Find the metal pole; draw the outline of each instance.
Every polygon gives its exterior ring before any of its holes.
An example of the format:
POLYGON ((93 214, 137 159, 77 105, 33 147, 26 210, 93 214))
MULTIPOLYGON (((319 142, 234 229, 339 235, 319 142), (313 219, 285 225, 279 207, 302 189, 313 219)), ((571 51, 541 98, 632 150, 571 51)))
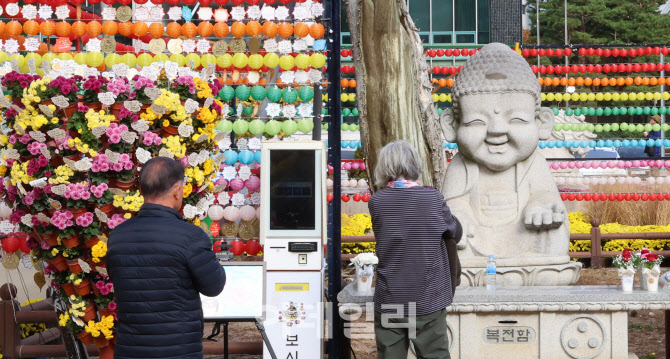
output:
MULTIPOLYGON (((666 116, 663 112, 661 115, 661 125, 666 123, 665 122, 665 118, 666 116)), ((665 54, 661 53, 660 58, 660 64, 664 65, 664 55, 665 54)), ((665 101, 663 95, 661 98, 661 108, 665 108, 665 101)), ((661 131, 661 139, 664 143, 665 137, 665 130, 664 132, 662 128, 661 131)), ((665 84, 661 84, 660 91, 662 95, 665 91, 665 84)), ((661 146, 661 156, 664 157, 665 155, 665 146, 661 146)), ((665 77, 665 71, 663 66, 660 75, 661 77, 665 77)))
POLYGON ((330 117, 331 121, 328 133, 328 142, 329 146, 328 159, 333 168, 333 181, 332 220, 330 224, 332 228, 332 234, 328 239, 328 299, 331 304, 331 310, 333 311, 332 320, 329 326, 328 357, 332 359, 340 359, 342 351, 341 345, 342 341, 341 320, 339 315, 337 295, 342 290, 341 285, 341 174, 341 109, 340 96, 341 92, 340 81, 340 67, 341 63, 340 52, 340 39, 341 31, 340 22, 341 0, 331 0, 330 13, 331 24, 330 35, 330 62, 328 66, 328 94, 330 105, 330 117))
MULTIPOLYGON (((567 0, 564 0, 564 42, 567 48, 568 42, 568 36, 567 15, 567 0)), ((569 60, 567 54, 565 57, 565 65, 569 67, 569 60)), ((565 101, 565 107, 569 109, 569 101, 565 101)), ((569 75, 568 76, 568 72, 565 72, 565 78, 568 79, 569 75)), ((565 91, 567 94, 568 90, 568 86, 565 87, 565 91)))
MULTIPOLYGON (((540 44, 540 25, 539 21, 540 1, 538 0, 536 2, 536 32, 537 44, 538 48, 540 44)), ((537 59, 537 63, 538 69, 540 66, 540 57, 538 53, 537 59)), ((540 75, 538 70, 538 72, 538 78, 540 75)))

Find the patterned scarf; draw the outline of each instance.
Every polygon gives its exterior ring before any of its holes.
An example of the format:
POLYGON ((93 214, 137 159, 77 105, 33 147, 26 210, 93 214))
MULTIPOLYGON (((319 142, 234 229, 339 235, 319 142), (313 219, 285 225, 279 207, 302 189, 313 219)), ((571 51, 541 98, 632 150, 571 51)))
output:
POLYGON ((413 181, 402 178, 400 178, 387 184, 387 188, 409 188, 413 187, 420 186, 419 182, 417 181, 413 181))

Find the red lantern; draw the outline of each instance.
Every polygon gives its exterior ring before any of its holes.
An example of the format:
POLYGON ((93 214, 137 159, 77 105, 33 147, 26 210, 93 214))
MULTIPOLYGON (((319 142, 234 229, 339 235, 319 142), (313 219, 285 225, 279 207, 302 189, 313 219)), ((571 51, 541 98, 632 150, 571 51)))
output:
POLYGON ((19 250, 19 241, 18 237, 14 235, 10 235, 2 240, 2 248, 5 252, 10 253, 14 253, 19 250))
POLYGON ((643 201, 647 201, 649 198, 648 194, 644 193, 640 196, 640 199, 643 201))
POLYGON ((603 66, 603 70, 605 73, 609 73, 611 70, 611 66, 608 64, 607 64, 603 66))
POLYGON ((453 56, 460 56, 461 53, 459 49, 454 49, 453 52, 453 56))
POLYGON ((580 48, 578 51, 579 56, 585 56, 587 53, 586 49, 584 48, 580 48))
POLYGON ((625 67, 625 71, 630 73, 631 72, 633 71, 633 65, 631 64, 627 64, 625 67))
POLYGON ((243 253, 245 245, 244 244, 241 240, 234 240, 228 244, 232 245, 229 251, 235 255, 239 255, 243 253))
POLYGON ((625 199, 624 194, 620 193, 616 195, 617 202, 618 201, 623 201, 625 199))
POLYGON ((550 66, 552 65, 548 66, 547 67, 547 73, 552 74, 556 71, 555 70, 554 66, 550 66))
POLYGON ((612 51, 609 49, 605 49, 603 52, 603 56, 608 57, 610 57, 612 55, 612 51))
POLYGON ((353 200, 356 202, 359 202, 361 200, 361 196, 360 194, 356 194, 353 196, 353 200))
POLYGON ((539 52, 539 56, 544 57, 547 55, 547 50, 543 49, 540 49, 539 52))
POLYGON ((641 71, 641 67, 640 64, 635 64, 634 66, 633 64, 632 70, 635 72, 639 72, 641 71))
POLYGON ((570 48, 566 48, 564 51, 565 56, 571 56, 573 52, 574 51, 570 48))
POLYGON ((538 50, 536 49, 531 49, 530 51, 530 55, 534 57, 537 56, 538 56, 538 50))
POLYGON ((645 49, 645 53, 648 55, 652 54, 655 50, 656 49, 658 49, 658 47, 653 48, 653 49, 650 47, 646 47, 645 49))
POLYGON ((666 63, 664 66, 664 70, 666 71, 670 71, 670 63, 666 63))
POLYGON ((350 198, 348 195, 345 194, 341 196, 342 201, 347 202, 349 202, 350 198))
POLYGON ((556 49, 555 52, 555 56, 558 57, 562 57, 563 55, 563 50, 561 49, 556 49))
POLYGON ((586 71, 586 66, 584 65, 579 65, 579 72, 581 73, 585 73, 586 71))
POLYGON ((438 49, 437 52, 437 56, 439 57, 443 57, 445 53, 444 49, 438 49))
POLYGON ((366 194, 362 196, 362 197, 363 202, 367 202, 366 203, 370 200, 370 196, 366 194))
POLYGON ((618 68, 618 72, 625 72, 626 70, 626 65, 622 64, 620 64, 616 67, 618 68))
POLYGON ((624 199, 627 201, 628 201, 632 200, 633 196, 629 193, 627 193, 624 195, 624 199))
POLYGON ((668 55, 670 53, 670 49, 666 48, 668 47, 664 47, 660 49, 660 53, 664 55, 668 55))
MULTIPOLYGON (((641 65, 641 71, 647 72, 645 71, 650 71, 650 65, 646 63, 645 63, 641 65)), ((653 65, 654 67, 655 69, 655 65, 653 65)))
POLYGON ((549 57, 553 57, 555 55, 555 51, 553 49, 549 49, 546 51, 546 55, 549 57))
POLYGON ((461 55, 464 56, 468 56, 469 52, 469 50, 465 48, 463 49, 461 49, 461 55))
POLYGON ((657 197, 657 194, 653 193, 649 194, 649 200, 654 201, 656 201, 657 197))
POLYGON ((599 48, 595 50, 595 55, 598 56, 602 56, 603 54, 603 50, 600 48, 599 48))
POLYGON ((228 0, 215 0, 215 3, 218 5, 224 5, 228 3, 228 0))
POLYGON ((607 194, 602 193, 602 194, 599 195, 600 200, 603 201, 607 200, 608 197, 607 194))
POLYGON ((614 193, 610 193, 608 197, 609 201, 615 201, 616 199, 616 195, 614 193))
POLYGON ((584 198, 584 196, 580 193, 576 195, 576 200, 578 201, 582 201, 584 198))
POLYGON ((639 201, 641 197, 639 194, 636 193, 632 195, 632 200, 637 201, 639 201))
POLYGON ((221 245, 223 241, 222 240, 218 240, 214 242, 213 247, 213 252, 217 253, 221 251, 222 250, 220 246, 221 245))
POLYGON ((665 194, 665 200, 670 200, 670 193, 666 193, 668 194, 665 194))
POLYGON ((565 193, 561 193, 560 196, 563 201, 566 201, 568 199, 568 195, 565 193))
POLYGON ((275 3, 277 1, 275 0, 264 0, 264 3, 267 4, 271 5, 275 3))
POLYGON ((568 200, 570 201, 574 201, 576 197, 574 193, 570 193, 568 196, 568 200))
POLYGON ((456 74, 459 70, 459 68, 453 66, 449 68, 449 73, 452 74, 456 74))
POLYGON ((555 66, 554 71, 556 72, 554 73, 561 74, 563 71, 563 67, 561 66, 555 66))
POLYGON ((442 68, 441 66, 440 73, 443 75, 448 75, 449 73, 449 67, 445 66, 443 66, 442 68))
POLYGON ((547 71, 546 66, 540 66, 539 69, 540 74, 545 74, 547 71))
POLYGON ((594 69, 596 73, 601 73, 602 71, 602 66, 598 64, 599 65, 596 65, 594 69))
POLYGON ((471 49, 468 51, 468 55, 471 56, 472 56, 479 50, 475 49, 471 49))
POLYGON ((330 202, 334 199, 334 195, 332 194, 328 194, 327 197, 327 201, 330 202))
POLYGON ((599 194, 593 194, 592 197, 592 201, 596 202, 600 200, 600 198, 599 194))
POLYGON ((30 252, 30 248, 28 247, 27 243, 30 237, 28 235, 24 235, 19 238, 19 250, 24 253, 27 254, 30 252))
POLYGON ((575 65, 572 65, 570 68, 570 72, 573 73, 578 73, 579 71, 579 66, 575 65))
POLYGON ((595 54, 595 50, 593 48, 589 48, 588 50, 587 48, 587 55, 590 56, 594 56, 595 54))
POLYGON ((595 65, 590 64, 586 66, 586 71, 589 72, 594 72, 595 67, 593 66, 595 65))
POLYGON ((588 193, 587 192, 584 196, 584 198, 586 201, 590 201, 592 198, 592 194, 588 193))
POLYGON ((658 194, 657 195, 657 200, 659 201, 663 201, 665 198, 664 194, 660 193, 658 194))
POLYGON ((441 69, 439 66, 434 66, 432 70, 434 71, 431 71, 435 74, 439 74, 441 69))
POLYGON ((220 226, 218 222, 214 221, 210 224, 210 231, 212 234, 212 236, 217 237, 220 233, 220 226))
MULTIPOLYGON (((247 3, 250 5, 258 5, 260 2, 260 0, 247 0, 247 3)), ((199 2, 202 4, 202 1, 199 2)))
POLYGON ((261 245, 255 240, 249 240, 245 245, 244 247, 244 251, 248 254, 254 256, 252 255, 257 255, 261 250, 261 245))
POLYGON ((613 49, 612 52, 612 56, 617 57, 619 57, 621 53, 619 49, 613 49))
POLYGON ((529 57, 530 55, 530 50, 528 49, 523 49, 522 52, 522 56, 525 57, 529 57))
POLYGON ((535 75, 536 73, 537 75, 538 69, 538 67, 534 65, 532 67, 531 65, 531 69, 535 75))
POLYGON ((445 50, 445 54, 447 57, 451 57, 453 54, 453 50, 451 49, 447 49, 445 50))
POLYGON ((621 57, 625 57, 629 56, 629 53, 627 49, 621 49, 620 54, 621 57))
POLYGON ((429 50, 427 53, 429 57, 434 58, 436 55, 437 54, 435 50, 429 50))

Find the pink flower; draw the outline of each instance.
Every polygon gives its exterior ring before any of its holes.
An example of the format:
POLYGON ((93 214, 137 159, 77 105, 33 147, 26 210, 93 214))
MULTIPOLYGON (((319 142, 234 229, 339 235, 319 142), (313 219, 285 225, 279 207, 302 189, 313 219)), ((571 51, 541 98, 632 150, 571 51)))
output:
POLYGON ((108 309, 111 310, 116 310, 117 306, 118 305, 114 302, 116 301, 113 301, 108 304, 108 309))
POLYGON ((88 227, 93 221, 93 213, 89 212, 87 212, 82 215, 76 219, 76 224, 79 226, 84 227, 88 227))

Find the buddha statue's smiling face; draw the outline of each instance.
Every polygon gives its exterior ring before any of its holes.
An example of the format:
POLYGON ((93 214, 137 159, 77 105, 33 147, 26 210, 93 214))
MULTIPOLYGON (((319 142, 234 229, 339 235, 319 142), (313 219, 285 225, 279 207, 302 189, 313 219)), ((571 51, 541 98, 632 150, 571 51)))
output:
POLYGON ((536 149, 539 142, 542 123, 538 117, 537 102, 533 95, 525 92, 507 92, 505 93, 482 93, 465 95, 459 99, 460 115, 457 132, 459 150, 463 155, 493 171, 502 171, 510 168, 531 156, 536 149))

